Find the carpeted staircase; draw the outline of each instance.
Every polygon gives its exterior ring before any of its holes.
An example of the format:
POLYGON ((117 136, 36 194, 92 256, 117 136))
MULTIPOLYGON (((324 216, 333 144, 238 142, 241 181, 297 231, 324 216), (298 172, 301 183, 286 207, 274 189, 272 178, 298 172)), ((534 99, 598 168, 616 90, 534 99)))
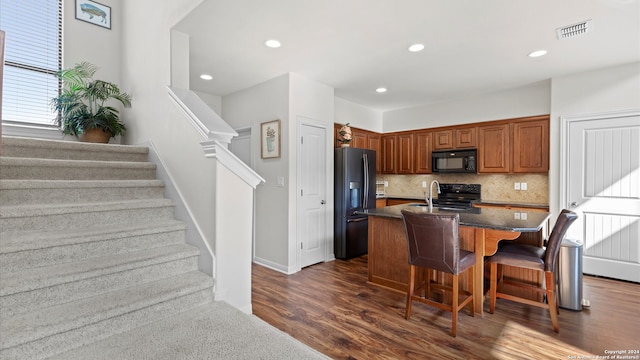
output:
POLYGON ((196 248, 185 243, 186 226, 174 218, 172 201, 163 197, 163 184, 155 178, 156 165, 147 161, 148 148, 117 145, 104 145, 10 137, 3 137, 0 161, 0 359, 57 359, 61 360, 166 359, 322 359, 326 357, 251 315, 245 314, 223 302, 213 302, 213 278, 197 270, 199 252, 196 248))
POLYGON ((147 161, 148 148, 3 137, 3 155, 0 159, 0 359, 40 359, 112 336, 212 301, 213 278, 197 270, 198 249, 185 243, 185 225, 174 219, 172 201, 163 197, 163 184, 155 178, 155 165, 147 161))

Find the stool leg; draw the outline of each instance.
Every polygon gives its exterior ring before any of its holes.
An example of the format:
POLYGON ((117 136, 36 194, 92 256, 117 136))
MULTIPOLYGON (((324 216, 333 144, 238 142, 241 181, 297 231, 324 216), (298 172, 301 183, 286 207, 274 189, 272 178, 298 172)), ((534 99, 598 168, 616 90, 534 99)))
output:
POLYGON ((474 301, 474 294, 476 293, 474 277, 474 272, 475 270, 473 265, 469 269, 469 278, 468 276, 469 282, 469 286, 468 284, 471 293, 470 310, 470 314, 473 318, 475 316, 474 301))
POLYGON ((560 332, 559 331, 558 320, 558 314, 557 301, 556 303, 554 288, 555 290, 555 278, 553 272, 545 272, 546 284, 546 290, 547 300, 553 328, 556 333, 560 332))
POLYGON ((407 296, 407 300, 405 317, 408 321, 411 315, 412 297, 415 289, 415 272, 416 268, 414 265, 410 265, 410 276, 408 289, 407 296))
POLYGON ((490 266, 490 307, 489 311, 492 315, 493 314, 495 309, 497 286, 497 270, 498 264, 491 261, 490 266))
POLYGON ((459 276, 454 274, 453 276, 452 293, 453 291, 452 298, 452 336, 456 338, 457 322, 458 309, 459 299, 459 276))

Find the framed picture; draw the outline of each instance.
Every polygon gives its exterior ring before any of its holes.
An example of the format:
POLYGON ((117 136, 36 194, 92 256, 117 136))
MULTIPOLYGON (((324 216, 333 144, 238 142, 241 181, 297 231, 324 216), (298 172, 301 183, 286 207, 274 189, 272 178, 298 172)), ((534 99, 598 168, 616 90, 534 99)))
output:
POLYGON ((274 158, 280 158, 281 142, 281 133, 280 120, 274 120, 267 122, 261 123, 260 139, 261 149, 261 159, 274 158))
POLYGON ((111 29, 111 7, 89 0, 76 0, 76 6, 75 15, 76 19, 81 20, 96 25, 109 29, 111 29))

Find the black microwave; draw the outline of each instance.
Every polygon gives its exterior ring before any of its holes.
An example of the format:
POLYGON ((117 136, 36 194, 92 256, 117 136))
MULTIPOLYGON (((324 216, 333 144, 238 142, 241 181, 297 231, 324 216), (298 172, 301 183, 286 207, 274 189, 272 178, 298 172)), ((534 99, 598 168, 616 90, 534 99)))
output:
POLYGON ((477 149, 467 149, 465 150, 433 151, 432 154, 432 173, 477 173, 476 159, 477 155, 477 149))

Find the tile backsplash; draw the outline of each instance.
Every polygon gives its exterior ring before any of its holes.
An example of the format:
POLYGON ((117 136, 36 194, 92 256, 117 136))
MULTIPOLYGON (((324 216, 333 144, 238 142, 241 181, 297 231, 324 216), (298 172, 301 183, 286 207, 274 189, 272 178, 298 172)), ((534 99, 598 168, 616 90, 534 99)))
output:
POLYGON ((433 179, 437 180, 441 183, 464 183, 481 184, 482 200, 487 201, 494 201, 520 203, 549 204, 548 187, 548 174, 482 174, 476 175, 472 174, 424 175, 400 175, 378 174, 376 180, 389 182, 385 192, 387 196, 408 196, 423 197, 429 188, 422 188, 422 182, 426 181, 428 186, 433 179), (515 190, 513 186, 517 183, 527 182, 527 190, 515 190))

